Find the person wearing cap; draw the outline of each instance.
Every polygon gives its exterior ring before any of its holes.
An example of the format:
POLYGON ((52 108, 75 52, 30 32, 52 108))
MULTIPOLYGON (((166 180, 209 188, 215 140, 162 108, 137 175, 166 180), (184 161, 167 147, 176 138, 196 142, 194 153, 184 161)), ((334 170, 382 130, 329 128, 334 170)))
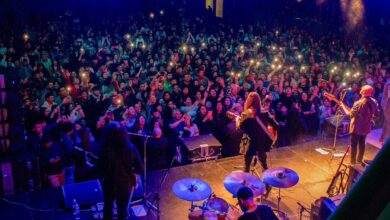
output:
POLYGON ((362 87, 360 92, 361 98, 352 105, 354 106, 350 109, 344 104, 342 102, 341 106, 347 115, 351 117, 350 126, 350 134, 351 138, 350 142, 351 146, 351 164, 362 163, 364 155, 365 147, 365 139, 367 135, 371 130, 372 122, 373 118, 379 115, 379 111, 377 101, 371 97, 374 93, 374 89, 371 85, 366 85, 362 87), (359 152, 357 153, 358 145, 359 147, 359 152))
POLYGON ((238 203, 241 209, 244 213, 243 215, 238 218, 238 220, 276 220, 278 219, 270 207, 265 205, 256 205, 253 198, 253 191, 248 187, 243 186, 245 187, 242 187, 238 190, 237 195, 238 203))

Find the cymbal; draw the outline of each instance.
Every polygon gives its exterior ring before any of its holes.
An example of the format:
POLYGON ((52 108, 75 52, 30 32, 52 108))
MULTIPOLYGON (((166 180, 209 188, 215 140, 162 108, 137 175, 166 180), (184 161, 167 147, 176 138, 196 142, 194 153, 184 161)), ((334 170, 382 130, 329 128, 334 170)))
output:
POLYGON ((226 176, 224 180, 224 185, 225 187, 233 196, 235 198, 239 189, 244 186, 251 188, 255 197, 259 196, 264 192, 265 188, 265 186, 261 180, 256 176, 252 174, 245 172, 239 171, 235 171, 226 176))
POLYGON ((297 184, 299 180, 299 178, 298 174, 294 171, 288 168, 280 167, 276 167, 278 168, 272 168, 268 169, 263 172, 263 180, 265 183, 278 188, 288 188, 293 186, 297 184))
POLYGON ((190 201, 199 201, 203 200, 207 198, 211 195, 211 188, 209 184, 202 180, 193 178, 187 178, 176 181, 172 187, 172 189, 175 195, 179 198, 183 200, 190 201))

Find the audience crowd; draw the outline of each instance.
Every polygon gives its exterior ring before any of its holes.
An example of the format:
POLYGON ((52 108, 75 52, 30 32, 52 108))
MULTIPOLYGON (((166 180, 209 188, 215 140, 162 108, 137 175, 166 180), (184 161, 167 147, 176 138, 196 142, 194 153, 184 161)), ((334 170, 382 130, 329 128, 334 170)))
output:
POLYGON ((390 68, 389 51, 378 42, 367 39, 363 41, 347 40, 338 33, 313 33, 309 29, 269 25, 261 22, 236 26, 223 21, 205 18, 167 17, 163 12, 128 18, 94 18, 100 22, 91 22, 83 17, 70 14, 26 28, 24 32, 9 31, 0 35, 0 68, 2 72, 12 72, 18 75, 14 82, 19 98, 14 104, 18 105, 16 111, 19 126, 14 126, 10 152, 15 155, 37 155, 51 185, 57 186, 86 178, 82 173, 75 176, 75 165, 84 163, 74 153, 74 145, 97 154, 96 146, 103 128, 109 121, 119 121, 126 127, 139 151, 143 155, 143 140, 134 134, 152 136, 147 143, 149 164, 151 169, 167 167, 178 149, 182 138, 200 135, 213 134, 223 145, 224 156, 237 154, 240 138, 231 119, 227 118, 226 110, 240 115, 248 92, 255 91, 261 96, 264 108, 276 118, 280 125, 277 147, 289 146, 301 140, 324 135, 330 119, 336 112, 338 106, 323 97, 323 92, 329 92, 339 98, 343 91, 347 91, 344 99, 349 107, 358 99, 361 86, 368 84, 375 88, 375 98, 380 102, 385 82, 390 79, 390 68))

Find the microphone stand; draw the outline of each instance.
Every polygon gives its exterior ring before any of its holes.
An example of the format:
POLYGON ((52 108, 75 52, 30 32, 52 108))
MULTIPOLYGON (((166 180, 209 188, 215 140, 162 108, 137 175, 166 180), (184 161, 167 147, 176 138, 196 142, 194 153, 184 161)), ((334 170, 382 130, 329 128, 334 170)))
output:
POLYGON ((129 132, 127 133, 132 136, 137 136, 142 137, 144 138, 143 145, 143 149, 144 153, 143 158, 144 168, 143 177, 144 175, 143 190, 143 195, 146 206, 150 209, 152 209, 156 211, 157 213, 157 219, 161 218, 160 217, 159 199, 160 200, 158 193, 157 192, 154 198, 155 202, 156 200, 157 205, 155 205, 147 200, 147 199, 149 195, 146 195, 147 187, 146 188, 147 182, 147 142, 149 138, 153 138, 153 136, 135 133, 129 132))

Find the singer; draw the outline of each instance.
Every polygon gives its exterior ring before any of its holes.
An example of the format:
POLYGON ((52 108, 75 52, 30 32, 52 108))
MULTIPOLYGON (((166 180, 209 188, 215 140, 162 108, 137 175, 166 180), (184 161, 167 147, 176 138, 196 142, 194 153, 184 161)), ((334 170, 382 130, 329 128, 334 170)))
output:
POLYGON ((127 206, 130 195, 137 182, 137 174, 141 174, 143 171, 143 165, 139 155, 135 147, 130 143, 127 131, 119 122, 110 122, 105 128, 101 141, 101 154, 98 161, 98 169, 101 173, 103 180, 104 206, 104 220, 112 220, 112 211, 114 199, 117 203, 118 218, 119 220, 127 218, 127 206))
POLYGON ((372 122, 373 118, 379 115, 378 105, 375 99, 371 98, 374 92, 374 88, 369 85, 366 85, 361 88, 360 95, 361 93, 361 98, 357 101, 353 105, 352 109, 348 108, 345 104, 341 103, 341 106, 348 116, 349 115, 351 118, 350 127, 351 143, 351 164, 362 163, 364 155, 365 149, 365 140, 366 136, 371 130, 372 122), (359 145, 359 151, 357 156, 357 149, 359 145))

